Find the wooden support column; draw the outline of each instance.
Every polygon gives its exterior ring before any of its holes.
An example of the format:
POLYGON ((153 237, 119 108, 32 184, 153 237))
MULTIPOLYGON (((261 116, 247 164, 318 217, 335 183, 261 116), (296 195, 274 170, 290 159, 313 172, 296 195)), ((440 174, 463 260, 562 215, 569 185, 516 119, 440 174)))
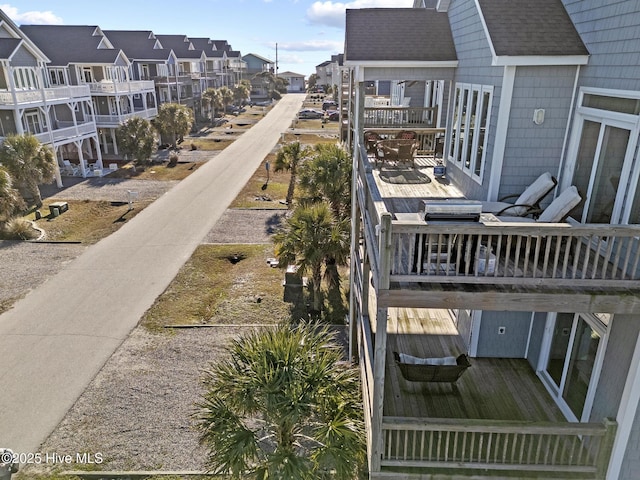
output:
MULTIPOLYGON (((384 392, 387 334, 387 324, 388 308, 376 308, 376 323, 373 370, 374 382, 372 396, 373 410, 371 426, 372 442, 369 462, 370 472, 379 472, 381 467, 381 457, 384 447, 382 427, 384 399, 384 392)), ((378 284, 379 289, 387 290, 389 285, 391 250, 391 214, 385 213, 380 217, 379 247, 380 257, 379 262, 380 268, 378 284)))
MULTIPOLYGON (((353 283, 360 275, 355 274, 357 268, 361 271, 362 267, 358 261, 358 256, 354 254, 359 248, 360 224, 360 217, 357 199, 356 184, 357 186, 357 152, 354 152, 354 156, 352 172, 352 178, 351 233, 350 278, 353 283)), ((355 363, 358 363, 358 352, 357 337, 358 325, 361 320, 361 315, 357 315, 358 308, 356 308, 356 288, 352 285, 350 292, 349 315, 349 359, 355 363)), ((358 305, 360 313, 362 310, 362 305, 358 305)), ((361 285, 360 287, 361 291, 365 287, 361 285)))

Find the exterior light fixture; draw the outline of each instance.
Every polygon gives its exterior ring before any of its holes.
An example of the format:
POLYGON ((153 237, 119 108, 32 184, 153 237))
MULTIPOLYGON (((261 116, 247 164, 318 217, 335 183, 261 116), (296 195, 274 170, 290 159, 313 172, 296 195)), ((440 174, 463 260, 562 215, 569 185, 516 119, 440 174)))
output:
POLYGON ((544 122, 545 114, 545 110, 543 109, 535 109, 534 112, 533 117, 533 121, 536 125, 540 125, 544 122))

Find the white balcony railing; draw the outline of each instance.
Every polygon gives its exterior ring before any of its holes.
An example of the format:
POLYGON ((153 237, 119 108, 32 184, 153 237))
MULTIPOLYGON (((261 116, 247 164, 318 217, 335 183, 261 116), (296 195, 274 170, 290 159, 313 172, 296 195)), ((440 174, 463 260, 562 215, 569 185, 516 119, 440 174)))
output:
POLYGON ((85 123, 72 126, 64 126, 45 133, 35 134, 36 138, 43 144, 47 144, 68 143, 67 140, 83 137, 87 137, 96 134, 96 125, 92 122, 85 123))
POLYGON ((5 90, 0 92, 0 105, 12 105, 35 104, 49 102, 63 101, 69 99, 76 99, 86 97, 90 97, 89 87, 84 85, 78 86, 69 86, 48 88, 43 90, 20 90, 13 92, 5 90))
POLYGON ((157 108, 150 108, 143 110, 138 110, 134 112, 120 115, 95 115, 93 118, 98 127, 114 127, 119 125, 134 117, 138 117, 146 119, 154 118, 157 114, 157 108))
POLYGON ((134 93, 153 92, 154 90, 154 81, 135 81, 123 82, 103 81, 89 84, 91 94, 104 94, 109 95, 134 93))

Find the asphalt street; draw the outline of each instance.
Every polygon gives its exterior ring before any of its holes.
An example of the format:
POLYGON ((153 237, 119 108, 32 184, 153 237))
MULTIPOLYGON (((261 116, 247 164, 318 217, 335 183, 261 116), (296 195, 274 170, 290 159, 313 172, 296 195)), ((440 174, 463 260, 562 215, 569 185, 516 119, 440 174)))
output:
POLYGON ((126 338, 158 296, 162 293, 280 138, 281 132, 286 131, 304 99, 303 94, 288 94, 259 122, 228 147, 148 207, 115 233, 89 248, 66 268, 33 291, 0 317, 0 445, 20 453, 37 453, 40 445, 54 429, 104 364, 126 338))

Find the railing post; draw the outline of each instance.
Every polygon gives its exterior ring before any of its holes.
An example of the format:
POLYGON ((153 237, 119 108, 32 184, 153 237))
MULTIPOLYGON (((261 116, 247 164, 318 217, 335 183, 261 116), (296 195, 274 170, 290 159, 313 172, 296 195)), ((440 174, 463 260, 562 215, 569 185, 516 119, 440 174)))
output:
POLYGON ((610 460, 616 433, 617 431, 617 422, 606 417, 603 422, 605 429, 605 435, 602 437, 596 461, 596 469, 597 467, 596 478, 599 479, 606 480, 606 476, 610 460))

